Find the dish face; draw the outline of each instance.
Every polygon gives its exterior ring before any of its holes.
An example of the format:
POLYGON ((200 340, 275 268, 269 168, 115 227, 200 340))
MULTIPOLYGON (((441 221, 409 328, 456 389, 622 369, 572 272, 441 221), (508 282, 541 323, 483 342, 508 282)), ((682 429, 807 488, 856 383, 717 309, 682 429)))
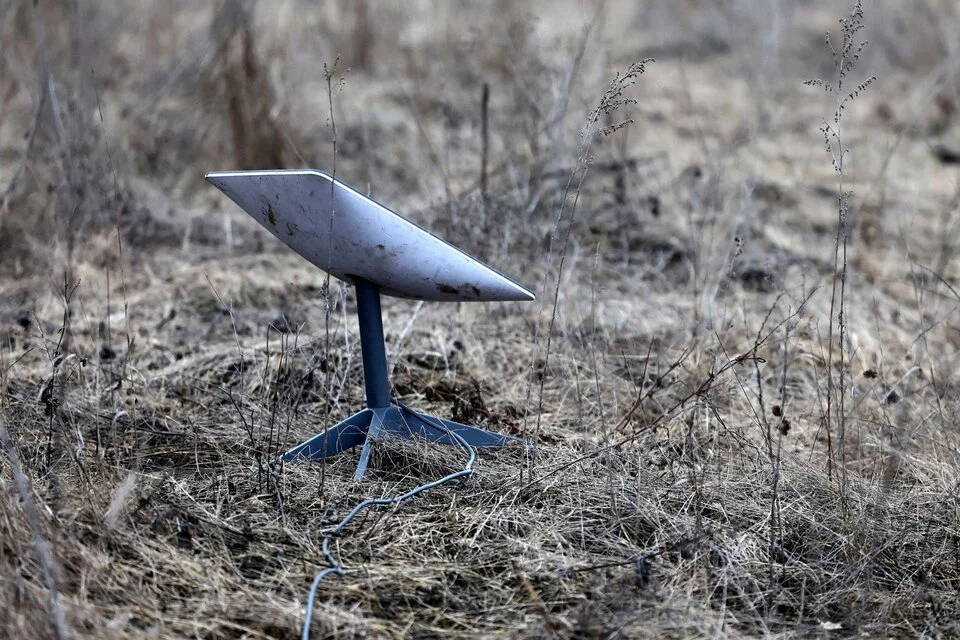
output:
POLYGON ((207 173, 206 179, 221 190, 261 225, 311 263, 334 276, 349 282, 358 277, 377 284, 382 294, 396 297, 435 301, 525 301, 534 299, 534 294, 521 285, 365 195, 319 170, 221 171, 207 173))

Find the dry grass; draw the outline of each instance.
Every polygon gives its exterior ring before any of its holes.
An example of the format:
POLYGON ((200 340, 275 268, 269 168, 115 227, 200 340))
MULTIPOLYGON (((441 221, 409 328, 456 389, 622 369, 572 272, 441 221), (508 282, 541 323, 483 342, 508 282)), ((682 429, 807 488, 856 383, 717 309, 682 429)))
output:
POLYGON ((363 404, 361 366, 350 292, 293 256, 202 181, 204 170, 249 166, 333 166, 325 63, 342 56, 343 88, 334 94, 337 174, 539 290, 536 304, 445 305, 384 301, 395 394, 416 408, 537 439, 536 449, 483 452, 473 477, 358 518, 333 545, 346 570, 320 584, 313 637, 960 636, 960 566, 958 385, 958 172, 949 150, 960 151, 956 3, 926 0, 907 16, 893 0, 867 6, 866 48, 853 79, 880 78, 844 111, 842 142, 850 150, 840 188, 819 130, 837 100, 801 84, 809 77, 833 78, 822 35, 850 8, 839 2, 491 3, 249 3, 233 0, 213 5, 9 3, 0 8, 0 437, 0 630, 7 637, 291 637, 299 633, 307 588, 323 563, 321 532, 364 498, 393 495, 462 467, 463 451, 404 442, 382 444, 364 483, 352 482, 356 452, 318 464, 276 465, 275 454, 363 404), (584 128, 614 74, 649 56, 658 58, 609 114, 584 128), (836 274, 843 272, 843 327, 830 312, 836 274), (845 271, 834 260, 835 242, 847 236, 845 271), (837 189, 854 191, 838 213, 837 189))

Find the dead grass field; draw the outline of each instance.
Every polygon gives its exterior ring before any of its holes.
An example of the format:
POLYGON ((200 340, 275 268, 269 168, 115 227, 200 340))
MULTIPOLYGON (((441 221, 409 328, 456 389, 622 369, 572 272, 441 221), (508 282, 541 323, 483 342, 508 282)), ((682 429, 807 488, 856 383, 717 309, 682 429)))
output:
POLYGON ((300 634, 308 588, 324 563, 321 532, 365 498, 392 496, 462 467, 464 451, 406 442, 383 442, 363 483, 352 482, 356 451, 316 464, 277 465, 276 454, 363 405, 358 337, 349 290, 291 253, 202 180, 205 170, 313 166, 331 171, 538 291, 530 304, 422 304, 386 298, 384 319, 395 395, 416 408, 529 438, 532 449, 481 452, 474 475, 397 506, 366 511, 332 545, 346 572, 319 585, 312 638, 903 637, 960 637, 960 360, 960 123, 960 9, 948 0, 877 1, 864 8, 868 45, 850 73, 850 87, 874 75, 878 80, 843 110, 843 183, 831 165, 820 127, 832 121, 837 97, 803 81, 834 76, 824 37, 851 8, 840 1, 532 2, 301 2, 124 2, 0 3, 0 346, 0 635, 11 638, 287 638, 300 634), (634 100, 588 122, 617 73, 646 58, 656 59, 620 96, 634 100), (487 172, 482 177, 482 86, 489 85, 487 172), (834 257, 844 230, 848 237, 846 267, 834 257), (837 192, 853 191, 841 216, 837 192))

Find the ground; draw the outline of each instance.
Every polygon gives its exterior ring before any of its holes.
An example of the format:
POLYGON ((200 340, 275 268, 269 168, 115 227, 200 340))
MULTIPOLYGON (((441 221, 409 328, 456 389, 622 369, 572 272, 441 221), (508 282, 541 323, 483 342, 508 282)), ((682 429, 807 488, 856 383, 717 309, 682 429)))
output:
POLYGON ((364 405, 353 292, 292 253, 203 180, 205 170, 313 166, 328 170, 527 285, 538 294, 535 303, 429 303, 383 300, 393 393, 408 406, 526 438, 531 446, 480 452, 472 474, 393 505, 371 507, 329 541, 342 572, 318 583, 311 637, 947 637, 959 635, 958 405, 960 161, 958 7, 948 1, 870 2, 861 13, 840 1, 533 2, 217 3, 8 3, 0 8, 0 277, 0 628, 6 637, 285 638, 301 634, 311 583, 325 566, 324 534, 365 498, 389 498, 463 468, 468 452, 416 442, 381 442, 365 481, 353 482, 357 451, 316 463, 278 464, 277 454, 364 405))

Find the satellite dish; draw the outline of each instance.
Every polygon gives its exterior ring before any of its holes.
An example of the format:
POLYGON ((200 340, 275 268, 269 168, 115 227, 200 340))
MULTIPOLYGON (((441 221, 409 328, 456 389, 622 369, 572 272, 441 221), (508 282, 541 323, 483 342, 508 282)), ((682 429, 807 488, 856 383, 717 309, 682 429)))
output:
POLYGON ((376 283, 383 295, 429 301, 525 301, 535 299, 532 292, 400 215, 322 171, 306 170, 210 172, 205 178, 221 190, 270 232, 314 265, 336 277, 351 283, 358 277, 376 283))
POLYGON ((324 458, 358 445, 363 445, 355 479, 360 480, 366 471, 373 441, 384 436, 419 437, 445 444, 466 443, 480 448, 521 443, 520 439, 418 413, 390 399, 380 302, 380 295, 434 301, 533 301, 533 292, 372 199, 320 170, 239 171, 208 172, 206 177, 263 226, 315 266, 354 285, 356 292, 367 408, 288 451, 283 460, 324 458))

